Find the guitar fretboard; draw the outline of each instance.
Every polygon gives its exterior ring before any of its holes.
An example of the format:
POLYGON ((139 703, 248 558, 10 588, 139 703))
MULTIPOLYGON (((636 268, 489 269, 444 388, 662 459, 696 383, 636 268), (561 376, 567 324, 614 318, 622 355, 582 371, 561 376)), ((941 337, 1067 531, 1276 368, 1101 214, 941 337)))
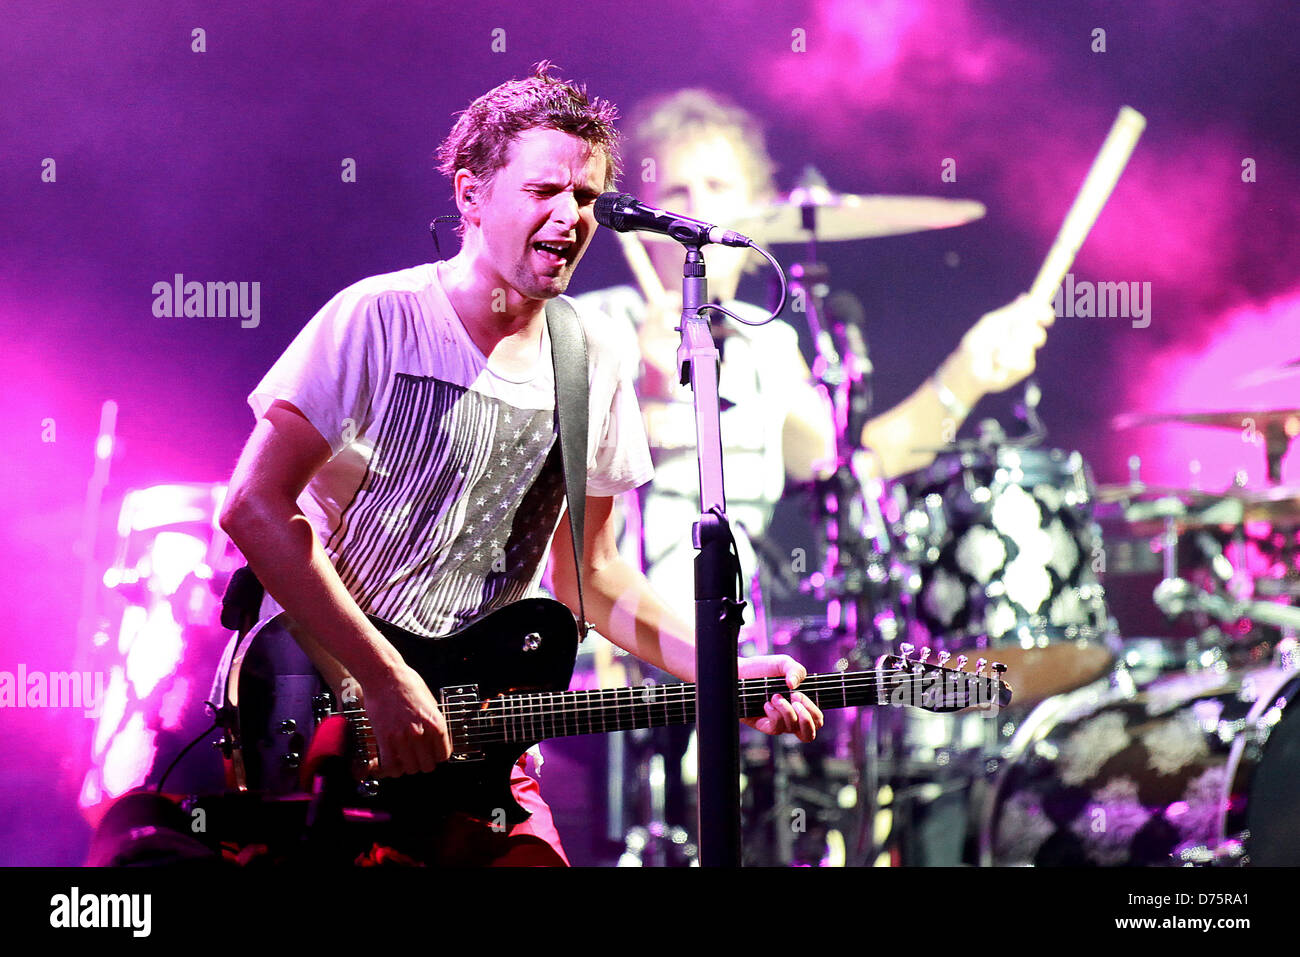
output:
MULTIPOLYGON (((687 724, 695 722, 696 687, 692 683, 606 689, 506 695, 486 701, 446 702, 443 709, 451 726, 455 750, 473 750, 489 744, 536 741, 548 738, 687 724)), ((904 705, 944 711, 991 704, 997 700, 997 681, 986 677, 957 671, 917 673, 901 671, 874 671, 809 675, 797 689, 824 710, 863 705, 904 705)), ((783 677, 741 680, 739 687, 739 716, 746 718, 763 717, 765 704, 773 695, 790 695, 783 677)))

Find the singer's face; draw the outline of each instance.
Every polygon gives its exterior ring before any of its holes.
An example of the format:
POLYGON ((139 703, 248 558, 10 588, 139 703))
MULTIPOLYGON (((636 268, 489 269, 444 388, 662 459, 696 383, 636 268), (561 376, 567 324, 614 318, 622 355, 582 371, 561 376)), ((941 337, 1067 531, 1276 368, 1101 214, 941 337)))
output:
POLYGON ((478 196, 479 225, 487 267, 526 299, 549 299, 565 291, 595 229, 594 202, 603 189, 607 161, 604 151, 573 135, 550 129, 531 129, 521 134, 511 145, 506 165, 496 172, 488 189, 478 196))
MULTIPOLYGON (((659 151, 655 181, 645 198, 651 205, 721 226, 729 226, 751 209, 754 199, 752 184, 736 145, 723 133, 712 133, 695 138, 669 141, 659 151)), ((706 251, 710 292, 728 298, 735 293, 747 251, 713 246, 706 251)), ((673 289, 680 285, 683 258, 680 246, 674 242, 650 241, 647 248, 666 288, 673 289)))

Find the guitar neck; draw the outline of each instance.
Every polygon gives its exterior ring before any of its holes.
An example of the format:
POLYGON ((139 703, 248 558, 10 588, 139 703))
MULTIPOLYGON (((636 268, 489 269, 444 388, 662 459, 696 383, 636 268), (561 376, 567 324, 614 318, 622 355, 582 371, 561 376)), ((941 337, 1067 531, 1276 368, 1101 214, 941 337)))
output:
MULTIPOLYGON (((457 751, 487 744, 536 741, 549 738, 688 724, 695 722, 696 686, 691 683, 606 689, 506 695, 483 702, 444 705, 457 751)), ((872 671, 809 675, 797 689, 824 710, 867 705, 908 705, 935 711, 948 711, 997 702, 997 682, 990 678, 961 672, 872 671)), ((783 677, 741 680, 738 697, 741 718, 764 717, 764 704, 775 694, 790 694, 783 677)))

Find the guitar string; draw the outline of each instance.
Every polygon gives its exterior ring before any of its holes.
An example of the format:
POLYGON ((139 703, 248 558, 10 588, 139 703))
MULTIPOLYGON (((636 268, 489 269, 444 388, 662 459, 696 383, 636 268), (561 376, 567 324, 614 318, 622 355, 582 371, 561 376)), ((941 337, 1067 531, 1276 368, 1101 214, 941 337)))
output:
MULTIPOLYGON (((444 713, 468 714, 483 711, 485 703, 490 708, 504 706, 542 708, 556 706, 565 711, 601 710, 626 705, 637 707, 653 707, 695 698, 695 684, 682 684, 537 692, 516 692, 492 698, 439 706, 444 713), (565 701, 556 699, 565 695, 584 695, 584 703, 579 706, 577 701, 565 701), (596 700, 613 696, 614 700, 596 700), (616 700, 627 695, 627 701, 616 700)), ((794 690, 808 694, 831 694, 841 689, 854 691, 893 680, 894 690, 906 683, 920 684, 925 676, 901 673, 859 673, 847 678, 830 675, 809 676, 794 690)), ((784 686, 774 692, 765 687, 750 687, 738 689, 738 698, 768 697, 783 690, 790 693, 784 686)), ((973 691, 977 689, 953 687, 954 683, 947 681, 931 685, 922 692, 973 691)), ((993 684, 993 679, 968 674, 966 685, 976 684, 986 689, 993 684)), ((745 679, 742 685, 754 682, 765 685, 785 679, 775 677, 768 679, 745 679)), ((365 713, 358 709, 332 712, 338 714, 365 713)))
MULTIPOLYGON (((487 700, 487 709, 479 702, 447 706, 441 710, 456 727, 452 729, 453 744, 508 743, 514 730, 528 735, 549 720, 577 726, 578 717, 597 712, 608 714, 610 709, 646 708, 653 727, 654 710, 686 705, 693 707, 695 702, 694 685, 664 685, 654 702, 636 702, 636 696, 645 692, 635 687, 576 691, 517 694, 487 700), (553 700, 555 695, 611 695, 616 700, 576 706, 571 702, 553 700), (491 726, 475 721, 475 717, 492 719, 491 726), (545 697, 552 700, 530 700, 545 697), (627 694, 627 700, 617 700, 627 694)), ((873 685, 890 695, 908 683, 915 684, 924 676, 903 672, 867 672, 843 680, 834 675, 809 676, 797 690, 818 692, 817 688, 805 689, 810 681, 819 677, 826 693, 843 689, 856 691, 873 685), (892 678, 893 688, 887 686, 892 678)), ((335 712, 346 716, 359 715, 353 722, 363 740, 374 741, 364 709, 335 712)), ((602 730, 610 730, 606 724, 615 723, 614 731, 637 728, 638 714, 610 714, 611 722, 602 722, 602 730), (634 723, 627 728, 617 727, 628 718, 634 723)), ((939 686, 931 685, 929 689, 919 689, 922 701, 928 693, 966 690, 968 695, 966 707, 978 706, 969 702, 970 688, 958 689, 945 682, 939 686)), ((740 699, 769 696, 766 687, 739 691, 740 699)), ((965 673, 966 683, 992 684, 992 678, 965 673)), ((780 679, 745 679, 762 684, 780 679)), ((962 705, 944 705, 962 711, 962 705)), ((594 723, 588 719, 588 728, 594 729, 594 723)), ((948 670, 953 676, 964 673, 948 670)))
MULTIPOLYGON (((660 707, 695 700, 694 685, 648 686, 654 689, 648 696, 645 688, 631 687, 621 688, 512 693, 504 696, 463 703, 453 703, 440 707, 444 714, 466 717, 493 712, 490 716, 512 719, 607 710, 611 708, 634 707, 660 707), (579 699, 564 700, 564 695, 583 696, 579 699)), ((841 691, 857 691, 875 686, 892 693, 907 684, 917 685, 922 697, 932 693, 966 692, 968 696, 981 689, 956 686, 950 681, 921 688, 915 675, 886 675, 841 680, 836 677, 816 684, 807 679, 796 690, 806 694, 839 697, 841 691)), ((773 695, 768 688, 741 689, 737 696, 743 700, 773 695)), ((348 715, 365 713, 362 709, 345 710, 332 713, 348 715)))
MULTIPOLYGON (((660 707, 695 700, 695 686, 686 685, 648 686, 653 689, 647 696, 647 689, 641 687, 513 693, 504 696, 463 703, 451 703, 440 708, 444 714, 467 717, 492 711, 492 716, 512 719, 607 710, 624 707, 660 707), (565 695, 583 696, 580 700, 564 700, 565 695)), ((918 676, 886 674, 840 679, 831 675, 819 683, 807 678, 796 690, 810 695, 842 696, 840 692, 855 691, 877 686, 892 693, 906 684, 919 685, 918 676)), ((991 679, 977 679, 965 682, 968 687, 955 687, 952 681, 918 689, 923 697, 931 693, 966 692, 969 697, 979 689, 969 687, 973 682, 986 688, 991 679)), ((775 693, 766 688, 741 688, 737 696, 743 700, 770 696, 775 693)), ((334 714, 365 714, 362 709, 346 710, 334 714)), ((746 679, 767 684, 768 679, 746 679)))
MULTIPOLYGON (((461 752, 482 745, 520 743, 558 737, 579 736, 590 733, 610 733, 639 729, 647 726, 644 722, 623 723, 616 720, 582 727, 575 725, 571 732, 568 723, 553 723, 549 731, 540 715, 529 719, 512 719, 513 728, 453 727, 451 732, 453 752, 461 752)), ((357 736, 370 744, 376 741, 373 731, 357 729, 357 736)), ((685 721, 669 721, 664 726, 652 721, 648 727, 681 725, 694 719, 689 718, 685 721)))

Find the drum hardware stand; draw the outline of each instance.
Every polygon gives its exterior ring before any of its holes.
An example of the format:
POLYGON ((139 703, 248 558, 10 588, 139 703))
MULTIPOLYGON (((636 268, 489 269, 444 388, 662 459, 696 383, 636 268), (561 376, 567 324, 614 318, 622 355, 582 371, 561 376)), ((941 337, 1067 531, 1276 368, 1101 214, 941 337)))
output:
POLYGON ((1165 579, 1157 588, 1154 597, 1157 606, 1168 615, 1175 617, 1189 610, 1200 611, 1221 622, 1230 623, 1243 618, 1284 629, 1300 630, 1300 608, 1255 599, 1235 600, 1230 596, 1212 594, 1198 589, 1184 578, 1165 579))
MULTIPOLYGON (((774 795, 771 822, 775 839, 776 863, 783 865, 814 864, 821 862, 801 858, 796 844, 795 811, 802 812, 803 834, 817 824, 828 833, 835 828, 834 814, 839 808, 838 795, 816 786, 797 782, 791 772, 791 754, 794 746, 781 741, 773 741, 774 795)), ((821 849, 823 854, 829 850, 824 841, 821 849)), ((823 772, 821 780, 827 779, 823 772)))
MULTIPOLYGON (((844 828, 832 818, 840 806, 838 796, 841 785, 833 786, 820 751, 810 756, 803 750, 806 746, 778 738, 766 740, 767 759, 755 769, 771 775, 771 797, 760 819, 751 818, 756 827, 766 828, 771 837, 767 859, 754 863, 785 866, 812 863, 798 845, 795 824, 800 821, 808 828, 815 822, 842 834, 844 828), (807 765, 807 773, 799 774, 799 764, 807 765)), ((755 627, 749 639, 754 654, 798 654, 808 646, 793 642, 789 647, 775 644, 765 596, 787 599, 801 591, 801 583, 781 566, 785 558, 775 544, 761 535, 753 533, 742 525, 759 559, 751 583, 751 595, 755 612, 755 627)), ((839 860, 843 856, 842 837, 837 855, 828 838, 823 853, 839 860)), ((818 741, 825 741, 829 729, 823 729, 818 741)), ((752 776, 749 791, 756 790, 752 776)), ((844 741, 844 749, 852 754, 852 750, 844 741)))
MULTIPOLYGON (((667 736, 680 729, 665 727, 636 729, 607 736, 606 806, 607 816, 605 839, 611 844, 624 846, 615 866, 627 867, 699 866, 697 847, 689 831, 679 823, 685 821, 684 807, 669 809, 669 791, 676 780, 684 791, 691 786, 682 780, 680 766, 683 756, 667 736), (679 763, 674 768, 665 757, 665 753, 679 763)), ((654 685, 635 658, 628 658, 627 684, 632 687, 654 685)))
MULTIPOLYGON (((649 825, 633 827, 627 834, 624 853, 620 856, 617 867, 645 867, 646 848, 664 844, 665 840, 682 849, 682 854, 688 858, 688 866, 699 866, 695 847, 689 843, 689 836, 685 830, 679 827, 668 828, 660 822, 653 822, 649 825)), ((666 866, 667 857, 662 850, 652 852, 651 865, 666 866)))
POLYGON ((826 560, 820 583, 813 588, 817 597, 828 601, 828 625, 859 639, 887 593, 889 544, 878 502, 865 494, 854 464, 857 456, 872 454, 860 446, 860 436, 871 412, 873 370, 860 329, 863 309, 852 297, 842 296, 830 315, 831 329, 824 324, 829 290, 829 268, 818 260, 817 219, 820 209, 819 198, 829 193, 826 182, 815 169, 808 167, 789 201, 799 206, 806 242, 805 260, 790 266, 792 296, 796 303, 802 303, 816 353, 812 374, 831 402, 834 414, 836 465, 834 475, 818 484, 818 514, 827 538, 826 560), (869 548, 862 531, 869 526, 876 533, 869 548))
MULTIPOLYGON (((669 866, 677 863, 671 850, 676 849, 676 857, 690 866, 699 866, 697 849, 686 829, 678 825, 668 823, 666 784, 667 770, 664 756, 655 750, 653 732, 648 729, 644 732, 631 732, 630 738, 641 752, 637 765, 637 780, 642 793, 642 818, 645 822, 629 829, 624 836, 625 849, 618 862, 620 867, 669 866)), ((624 783, 620 781, 615 783, 620 789, 624 783)))
MULTIPOLYGON (((830 400, 834 415, 836 466, 832 476, 817 483, 815 514, 827 542, 823 569, 810 590, 827 604, 827 627, 853 639, 864 656, 874 658, 891 651, 892 621, 885 611, 891 586, 887 529, 876 498, 866 495, 855 464, 872 452, 861 448, 861 433, 871 413, 873 369, 857 323, 862 309, 851 300, 840 308, 841 316, 831 315, 831 329, 824 322, 829 291, 829 268, 818 260, 817 234, 818 194, 827 187, 817 170, 808 168, 790 199, 799 205, 806 238, 805 260, 790 267, 792 297, 803 305, 816 355, 812 374, 830 400), (877 624, 890 634, 878 636, 877 624)), ((865 821, 858 853, 863 854, 862 841, 870 841, 871 824, 877 813, 879 738, 879 714, 864 712, 869 728, 855 753, 864 755, 858 804, 865 821)), ((864 852, 868 862, 877 857, 874 846, 864 852)))

